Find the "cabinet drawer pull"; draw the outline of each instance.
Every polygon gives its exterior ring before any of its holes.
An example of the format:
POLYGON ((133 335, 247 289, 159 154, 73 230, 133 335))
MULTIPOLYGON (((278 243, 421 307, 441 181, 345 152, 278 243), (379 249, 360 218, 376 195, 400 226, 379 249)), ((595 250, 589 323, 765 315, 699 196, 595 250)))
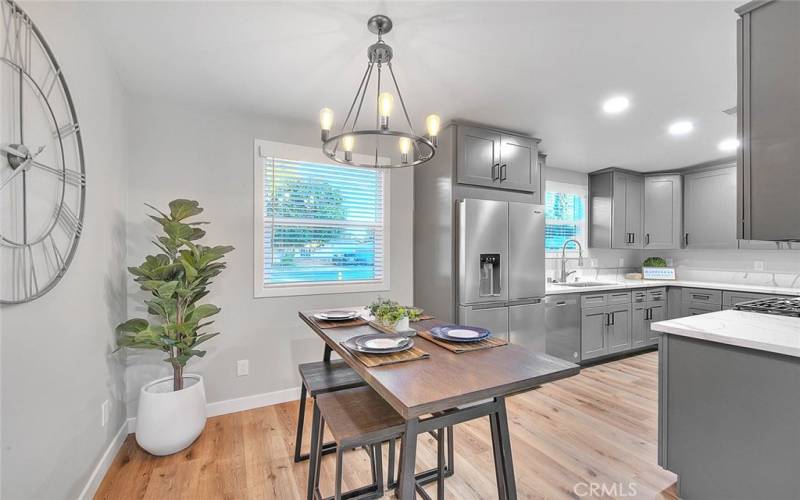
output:
POLYGON ((690 295, 693 299, 706 300, 710 300, 710 295, 706 294, 696 294, 694 293, 690 295))

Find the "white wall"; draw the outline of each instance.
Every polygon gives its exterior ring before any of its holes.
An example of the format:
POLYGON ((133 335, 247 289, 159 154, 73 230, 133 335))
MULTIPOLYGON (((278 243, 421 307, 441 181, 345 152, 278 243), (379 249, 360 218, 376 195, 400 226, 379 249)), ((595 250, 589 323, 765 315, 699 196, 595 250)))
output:
MULTIPOLYGON (((271 298, 253 298, 253 142, 255 138, 319 147, 319 131, 312 121, 302 124, 283 119, 245 115, 155 100, 137 99, 131 110, 131 135, 128 219, 128 265, 137 265, 146 254, 155 251, 150 241, 157 226, 146 217, 145 202, 164 207, 173 198, 184 197, 198 200, 206 210, 202 217, 209 222, 207 243, 235 245, 236 251, 227 257, 228 268, 213 286, 207 300, 222 307, 215 326, 223 334, 205 344, 209 354, 191 362, 188 371, 205 375, 208 401, 213 402, 299 387, 297 364, 322 358, 323 343, 297 317, 297 310, 368 304, 378 293, 371 293, 271 298), (250 375, 236 378, 236 361, 240 359, 250 359, 250 375)), ((391 172, 390 273, 391 291, 382 294, 409 303, 412 296, 412 195, 413 181, 411 169, 391 172)), ((127 381, 129 415, 135 416, 138 387, 153 377, 171 374, 160 353, 134 354, 130 351, 127 381)), ((129 307, 132 315, 142 315, 141 296, 131 285, 129 307)))
POLYGON ((103 50, 87 32, 72 4, 25 2, 23 6, 43 32, 62 67, 74 99, 84 141, 87 176, 86 218, 81 240, 74 260, 62 281, 44 297, 28 304, 0 307, 2 404, 2 498, 6 500, 55 499, 77 498, 105 449, 125 421, 123 364, 111 351, 114 347, 113 329, 126 315, 125 275, 126 133, 125 123, 126 101, 124 90, 103 50), (101 426, 101 404, 105 399, 111 401, 111 420, 105 428, 101 426))

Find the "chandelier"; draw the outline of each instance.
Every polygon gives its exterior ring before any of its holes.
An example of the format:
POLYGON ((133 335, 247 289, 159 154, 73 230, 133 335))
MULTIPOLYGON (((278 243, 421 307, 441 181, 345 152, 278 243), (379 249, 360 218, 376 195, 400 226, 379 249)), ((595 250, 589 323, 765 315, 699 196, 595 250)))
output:
POLYGON ((338 163, 371 168, 395 168, 415 166, 426 162, 434 157, 437 144, 437 137, 441 122, 438 115, 430 114, 425 121, 427 136, 416 135, 392 68, 393 49, 383 41, 382 36, 391 31, 393 22, 385 15, 377 15, 370 18, 367 23, 369 31, 378 36, 377 42, 368 47, 368 63, 360 84, 347 114, 338 134, 331 135, 334 118, 333 110, 327 107, 320 110, 322 149, 325 155, 338 163), (373 76, 377 82, 375 128, 357 128, 363 105, 373 76), (401 130, 390 128, 390 118, 394 105, 394 97, 388 84, 383 89, 382 72, 385 65, 387 69, 395 92, 401 106, 409 130, 401 130), (361 150, 369 150, 370 161, 366 162, 357 162, 353 160, 353 152, 358 141, 361 150), (392 155, 387 149, 393 143, 398 148, 392 155), (371 153, 374 141, 374 157, 371 153), (388 163, 380 160, 389 158, 388 163))

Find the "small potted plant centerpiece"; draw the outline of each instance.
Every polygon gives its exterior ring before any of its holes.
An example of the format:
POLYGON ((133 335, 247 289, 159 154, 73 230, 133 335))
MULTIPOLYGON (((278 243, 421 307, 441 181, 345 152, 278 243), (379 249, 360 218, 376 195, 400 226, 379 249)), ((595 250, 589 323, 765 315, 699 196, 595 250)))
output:
POLYGON ((147 383, 140 390, 136 428, 136 442, 147 451, 155 455, 169 455, 187 447, 201 434, 206 422, 206 401, 203 379, 200 375, 183 373, 187 362, 194 356, 203 357, 205 353, 199 346, 219 333, 203 331, 214 322, 207 320, 221 309, 213 304, 198 303, 209 293, 208 287, 227 265, 220 259, 234 248, 230 246, 205 246, 196 242, 206 234, 199 226, 206 222, 189 222, 188 219, 201 213, 202 209, 196 201, 177 199, 169 202, 169 215, 149 205, 157 213, 149 216, 161 225, 164 234, 157 236, 153 243, 160 251, 155 255, 148 255, 142 264, 128 269, 142 290, 151 296, 145 301, 150 319, 135 318, 118 325, 117 330, 119 349, 124 347, 162 350, 167 356, 164 360, 172 367, 173 375, 147 383))
POLYGON ((423 311, 418 308, 407 306, 403 306, 396 302, 389 299, 379 297, 368 308, 378 324, 389 330, 400 333, 404 333, 414 331, 410 328, 409 321, 417 321, 421 316, 423 311))

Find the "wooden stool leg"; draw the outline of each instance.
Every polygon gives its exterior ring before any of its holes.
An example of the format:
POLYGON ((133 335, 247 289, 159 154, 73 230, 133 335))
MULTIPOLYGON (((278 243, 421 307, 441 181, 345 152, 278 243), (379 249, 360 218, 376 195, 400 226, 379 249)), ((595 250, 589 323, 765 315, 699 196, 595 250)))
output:
POLYGON ((336 453, 336 467, 335 474, 336 472, 335 485, 335 500, 342 500, 342 488, 343 466, 343 451, 341 447, 338 447, 336 453))
POLYGON ((305 385, 301 384, 300 404, 297 424, 296 437, 294 456, 294 462, 297 463, 301 461, 301 448, 305 415, 307 391, 305 385))

